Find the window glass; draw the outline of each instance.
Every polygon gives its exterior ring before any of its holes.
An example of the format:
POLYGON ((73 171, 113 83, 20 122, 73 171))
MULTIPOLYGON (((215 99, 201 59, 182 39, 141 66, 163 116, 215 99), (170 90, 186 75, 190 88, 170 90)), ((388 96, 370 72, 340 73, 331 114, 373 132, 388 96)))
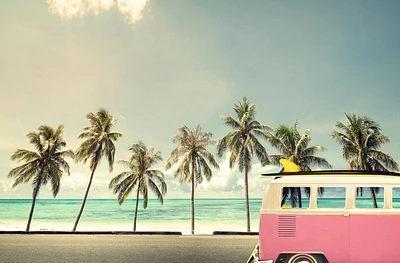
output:
POLYGON ((283 189, 282 187, 281 204, 282 208, 308 208, 310 203, 310 187, 284 187, 283 189))
POLYGON ((392 207, 395 208, 400 208, 400 187, 393 187, 392 192, 392 207))
POLYGON ((357 190, 356 200, 356 204, 355 204, 357 208, 383 208, 384 204, 384 188, 382 187, 358 187, 357 190))
POLYGON ((346 188, 344 187, 319 187, 318 189, 317 204, 317 208, 345 208, 346 196, 346 188))

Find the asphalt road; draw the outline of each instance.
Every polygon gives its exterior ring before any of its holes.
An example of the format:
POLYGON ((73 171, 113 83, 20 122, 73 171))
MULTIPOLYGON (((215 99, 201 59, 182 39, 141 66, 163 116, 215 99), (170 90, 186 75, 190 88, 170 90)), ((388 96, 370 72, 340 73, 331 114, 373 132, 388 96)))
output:
POLYGON ((216 262, 220 263, 227 262, 245 263, 258 241, 258 236, 252 235, 196 235, 192 236, 180 235, 65 235, 48 235, 39 234, 33 235, 24 235, 2 234, 0 238, 0 262, 10 262, 14 263, 23 262, 35 263, 46 262, 68 263, 81 262, 118 262, 153 263, 164 262, 168 263, 179 262, 216 262))

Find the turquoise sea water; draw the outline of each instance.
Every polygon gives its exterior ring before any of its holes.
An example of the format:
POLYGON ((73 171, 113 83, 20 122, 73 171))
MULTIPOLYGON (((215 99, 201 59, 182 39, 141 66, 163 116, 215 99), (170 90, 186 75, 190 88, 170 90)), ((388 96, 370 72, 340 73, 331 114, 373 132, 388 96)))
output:
MULTIPOLYGON (((195 199, 195 233, 211 233, 215 231, 246 231, 245 203, 244 199, 195 199)), ((127 200, 120 206, 115 199, 88 199, 77 230, 86 231, 129 231, 133 229, 133 223, 135 200, 127 200)), ((190 232, 191 204, 189 199, 165 199, 163 206, 156 199, 150 199, 147 209, 143 209, 141 201, 139 205, 137 231, 180 231, 185 234, 190 232)), ((50 230, 71 231, 81 204, 82 199, 38 199, 36 205, 30 230, 50 230)), ((0 199, 0 230, 25 230, 28 216, 31 205, 31 199, 0 199)), ((259 231, 259 215, 262 199, 250 199, 251 231, 259 231)), ((320 198, 317 205, 322 208, 337 208, 344 207, 344 198, 320 198)), ((370 198, 361 198, 356 201, 356 206, 362 208, 372 208, 372 202, 370 198)), ((400 198, 393 198, 393 208, 400 208, 400 198)), ((309 204, 308 198, 303 198, 303 208, 307 208, 309 204)), ((378 207, 383 207, 383 198, 377 198, 378 207)))
MULTIPOLYGON (((245 203, 244 199, 195 199, 195 233, 211 233, 215 231, 246 231, 245 203)), ((133 223, 135 200, 127 200, 120 206, 115 199, 88 199, 77 230, 86 231, 129 231, 133 229, 133 223)), ((137 226, 137 231, 160 230, 190 232, 191 204, 190 199, 166 199, 162 206, 157 199, 150 199, 147 209, 143 209, 141 202, 139 206, 137 226)), ((57 230, 68 231, 72 228, 82 201, 81 199, 37 199, 31 230, 57 230)), ((31 205, 31 199, 0 199, 0 230, 25 230, 27 220, 31 205)), ((251 221, 251 231, 258 231, 259 215, 262 199, 250 199, 251 221)))

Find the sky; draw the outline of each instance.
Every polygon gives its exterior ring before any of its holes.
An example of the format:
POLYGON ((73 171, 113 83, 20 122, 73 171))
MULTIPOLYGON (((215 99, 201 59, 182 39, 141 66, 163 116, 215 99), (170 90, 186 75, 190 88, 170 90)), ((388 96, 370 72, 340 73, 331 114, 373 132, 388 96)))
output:
MULTIPOLYGON (((116 144, 116 161, 129 158, 129 146, 141 140, 148 146, 161 151, 164 160, 153 167, 164 172, 169 189, 164 198, 190 198, 190 186, 186 183, 181 184, 174 178, 171 170, 165 171, 165 164, 174 146, 171 139, 182 125, 192 128, 201 123, 203 131, 213 133, 212 140, 217 141, 231 130, 221 120, 221 115, 234 116, 233 108, 245 95, 256 107, 256 120, 275 129, 279 124, 292 125, 298 120, 298 131, 311 130, 311 145, 322 145, 328 149, 318 155, 326 158, 336 170, 347 168, 339 145, 331 137, 337 122, 345 122, 345 113, 368 116, 380 124, 382 131, 391 141, 381 149, 400 162, 400 127, 399 108, 400 59, 399 0, 378 1, 362 0, 342 1, 196 0, 23 0, 16 1, 0 0, 0 126, 0 198, 32 198, 32 184, 28 183, 12 188, 13 180, 7 177, 8 171, 20 164, 9 159, 17 148, 33 150, 25 135, 45 124, 54 127, 63 124, 67 149, 75 150, 82 141, 77 137, 88 124, 86 114, 105 107, 117 120, 114 130, 124 135, 116 144)), ((214 171, 212 180, 196 187, 196 198, 244 198, 243 176, 236 167, 229 169, 227 155, 217 159, 221 169, 214 171)), ((58 198, 82 198, 90 175, 89 166, 68 159, 72 174, 64 176, 58 198)), ((117 198, 108 188, 109 181, 124 169, 116 164, 111 174, 104 159, 96 172, 89 198, 117 198)), ((263 167, 255 158, 249 180, 250 198, 261 198, 265 187, 265 180, 260 174, 279 171, 278 167, 269 166, 263 167)), ((39 198, 53 198, 49 186, 41 189, 39 198)), ((269 154, 278 153, 268 143, 263 142, 269 154)), ((209 151, 216 155, 215 147, 210 147, 209 151)))

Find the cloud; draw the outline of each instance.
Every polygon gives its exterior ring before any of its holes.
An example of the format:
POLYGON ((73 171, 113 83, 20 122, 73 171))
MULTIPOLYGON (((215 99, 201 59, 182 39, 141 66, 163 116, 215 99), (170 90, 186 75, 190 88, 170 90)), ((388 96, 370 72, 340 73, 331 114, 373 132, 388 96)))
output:
POLYGON ((230 153, 226 153, 223 161, 219 165, 220 168, 210 181, 210 182, 202 182, 202 188, 208 190, 218 192, 228 192, 241 190, 243 187, 237 183, 239 182, 238 178, 236 165, 232 170, 229 166, 229 159, 230 153))
POLYGON ((16 188, 12 188, 12 184, 15 182, 10 179, 0 179, 0 189, 1 189, 3 193, 11 192, 15 192, 16 190, 16 188))
MULTIPOLYGON (((63 196, 72 197, 70 196, 78 197, 84 194, 86 190, 89 179, 89 175, 85 173, 73 173, 70 177, 66 176, 62 178, 62 188, 59 193, 63 196)), ((111 198, 115 196, 108 187, 110 178, 104 179, 95 176, 93 179, 90 191, 90 198, 111 198)))
POLYGON ((114 4, 114 0, 87 0, 87 7, 88 11, 92 12, 93 14, 98 15, 102 12, 104 11, 108 11, 114 4))
POLYGON ((49 11, 52 15, 57 15, 65 19, 71 19, 75 17, 81 17, 87 13, 91 13, 95 15, 98 15, 109 10, 116 4, 119 11, 125 18, 127 22, 133 24, 140 20, 143 16, 142 14, 149 0, 47 0, 49 11))
MULTIPOLYGON (((245 185, 244 178, 244 174, 238 172, 237 163, 233 169, 229 168, 229 154, 231 153, 226 153, 223 161, 219 165, 220 169, 216 175, 214 175, 210 182, 205 182, 202 184, 202 188, 211 192, 218 193, 224 195, 230 193, 235 194, 233 193, 243 192, 245 185)), ((278 168, 275 166, 262 166, 261 163, 253 163, 252 169, 249 173, 248 177, 248 181, 249 191, 250 197, 261 197, 265 189, 266 184, 270 178, 260 175, 266 173, 273 172, 277 172, 278 168)))
POLYGON ((149 0, 118 0, 117 3, 119 11, 124 15, 128 22, 133 24, 142 18, 142 13, 148 1, 149 0))
POLYGON ((49 6, 49 13, 58 15, 63 18, 69 19, 77 16, 82 17, 85 12, 86 6, 84 1, 82 0, 48 0, 47 2, 49 6))

